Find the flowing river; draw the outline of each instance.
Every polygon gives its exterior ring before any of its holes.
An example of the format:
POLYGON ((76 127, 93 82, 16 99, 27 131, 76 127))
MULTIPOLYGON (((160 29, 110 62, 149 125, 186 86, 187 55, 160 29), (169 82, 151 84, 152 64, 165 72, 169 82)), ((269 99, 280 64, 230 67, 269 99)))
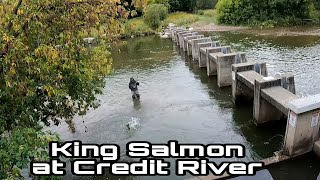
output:
MULTIPOLYGON (((118 144, 121 148, 121 161, 133 161, 125 155, 126 143, 133 141, 148 141, 152 143, 166 143, 170 140, 176 140, 180 143, 219 144, 237 143, 245 145, 247 150, 246 157, 240 160, 245 161, 260 160, 272 156, 274 152, 281 149, 285 131, 285 122, 264 127, 256 127, 253 122, 252 115, 252 105, 235 106, 232 101, 231 88, 218 88, 216 78, 212 77, 208 78, 205 69, 199 69, 197 63, 193 62, 168 39, 163 39, 155 36, 128 39, 123 44, 112 48, 114 73, 106 79, 106 85, 103 95, 99 96, 102 105, 97 109, 90 111, 85 117, 75 117, 76 133, 71 133, 66 125, 50 128, 60 134, 63 140, 80 140, 84 143, 107 144, 118 144), (128 84, 130 77, 137 79, 140 83, 141 101, 132 101, 128 84), (129 130, 126 126, 132 119, 136 120, 135 127, 129 130)), ((277 73, 293 73, 295 77, 297 94, 303 96, 320 93, 320 37, 310 36, 279 37, 263 36, 258 36, 250 34, 228 32, 224 33, 211 34, 213 38, 218 40, 224 45, 231 45, 234 51, 242 51, 247 53, 248 60, 266 61, 270 75, 277 73)), ((320 169, 319 160, 312 154, 268 168, 275 179, 316 179, 320 169)), ((173 175, 169 177, 119 177, 122 179, 184 179, 192 176, 180 177, 174 175, 174 159, 167 159, 171 164, 171 171, 173 175)), ((240 161, 237 159, 210 159, 218 163, 228 160, 240 161)), ((118 178, 107 175, 98 179, 120 179, 118 178)), ((85 177, 76 179, 89 179, 93 177, 85 177)))

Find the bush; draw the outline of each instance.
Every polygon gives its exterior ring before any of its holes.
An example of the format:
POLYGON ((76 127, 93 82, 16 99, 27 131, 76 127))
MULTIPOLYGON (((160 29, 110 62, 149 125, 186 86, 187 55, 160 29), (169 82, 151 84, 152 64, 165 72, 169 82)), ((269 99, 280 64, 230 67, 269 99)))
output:
POLYGON ((169 0, 148 0, 148 4, 150 5, 151 4, 162 4, 166 6, 168 9, 169 7, 169 0))
POLYGON ((170 7, 170 11, 173 12, 181 11, 188 12, 193 12, 196 8, 196 4, 197 4, 196 0, 170 0, 169 3, 170 7))
POLYGON ((204 11, 202 10, 198 10, 197 14, 202 15, 204 15, 204 11))
POLYGON ((197 9, 213 9, 217 2, 217 0, 199 0, 195 1, 198 3, 196 5, 197 9))
POLYGON ((165 5, 161 4, 151 4, 150 6, 149 4, 145 11, 144 16, 144 20, 146 24, 150 27, 155 30, 156 29, 160 27, 162 21, 165 20, 168 15, 168 9, 165 5))
POLYGON ((241 24, 250 25, 256 24, 260 22, 265 22, 269 27, 271 22, 280 25, 280 21, 286 23, 292 24, 301 22, 300 19, 310 18, 311 6, 313 0, 294 0, 296 1, 289 0, 266 0, 262 1, 258 0, 219 0, 216 6, 217 14, 217 18, 220 23, 232 24, 237 25, 241 24))

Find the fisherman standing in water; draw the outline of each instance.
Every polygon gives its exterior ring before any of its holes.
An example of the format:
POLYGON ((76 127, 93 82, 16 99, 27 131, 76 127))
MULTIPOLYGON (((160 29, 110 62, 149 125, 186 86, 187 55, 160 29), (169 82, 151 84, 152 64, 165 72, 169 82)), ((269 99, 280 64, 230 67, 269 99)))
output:
POLYGON ((130 78, 129 87, 130 91, 131 89, 132 94, 132 98, 135 99, 139 99, 140 97, 138 90, 139 82, 135 81, 134 78, 130 78))

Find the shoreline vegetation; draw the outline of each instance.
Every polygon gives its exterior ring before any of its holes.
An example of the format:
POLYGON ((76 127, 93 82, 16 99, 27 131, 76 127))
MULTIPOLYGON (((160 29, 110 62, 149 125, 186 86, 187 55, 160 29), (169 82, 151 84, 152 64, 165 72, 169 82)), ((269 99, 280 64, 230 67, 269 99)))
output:
POLYGON ((159 33, 170 23, 176 24, 178 26, 190 27, 197 31, 204 32, 223 32, 234 31, 253 34, 262 35, 287 36, 297 36, 301 35, 312 36, 320 36, 320 22, 319 24, 320 15, 319 11, 312 8, 313 9, 310 16, 311 19, 306 19, 298 18, 286 19, 289 21, 284 21, 280 20, 276 21, 269 20, 261 22, 257 22, 254 24, 245 24, 235 25, 231 24, 221 23, 219 19, 222 14, 217 12, 219 10, 215 9, 197 10, 198 11, 193 13, 189 12, 175 12, 169 13, 158 28, 154 29, 147 25, 145 21, 143 16, 130 19, 125 23, 124 33, 121 34, 121 39, 137 37, 138 36, 153 35, 159 33), (293 22, 289 22, 290 19, 293 22))
MULTIPOLYGON (((234 31, 253 34, 262 35, 287 36, 320 36, 320 26, 315 24, 311 25, 307 24, 305 25, 301 25, 278 27, 265 27, 247 26, 243 26, 227 25, 219 24, 215 16, 215 10, 204 10, 205 14, 198 14, 182 12, 177 12, 169 14, 167 19, 163 21, 163 27, 166 27, 167 24, 171 22, 179 26, 183 26, 192 28, 196 31, 205 32, 225 32, 234 31)), ((153 30, 145 24, 142 17, 139 17, 128 20, 126 24, 125 32, 121 35, 121 39, 123 39, 140 36, 153 35, 158 33, 162 31, 162 27, 157 30, 153 30)))

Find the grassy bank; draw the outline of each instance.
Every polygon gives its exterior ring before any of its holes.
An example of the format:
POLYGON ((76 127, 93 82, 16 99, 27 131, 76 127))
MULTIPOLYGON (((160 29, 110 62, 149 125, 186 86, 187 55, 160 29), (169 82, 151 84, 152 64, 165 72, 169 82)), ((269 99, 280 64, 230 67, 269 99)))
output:
POLYGON ((217 23, 215 16, 215 10, 199 10, 197 14, 194 14, 182 12, 177 12, 169 14, 167 18, 163 21, 162 25, 163 26, 156 30, 152 30, 149 26, 144 23, 143 17, 134 18, 127 21, 125 25, 125 30, 123 34, 122 33, 122 37, 127 38, 133 36, 139 36, 153 34, 162 30, 162 28, 167 26, 169 23, 173 23, 179 26, 189 26, 195 23, 200 24, 217 23))

